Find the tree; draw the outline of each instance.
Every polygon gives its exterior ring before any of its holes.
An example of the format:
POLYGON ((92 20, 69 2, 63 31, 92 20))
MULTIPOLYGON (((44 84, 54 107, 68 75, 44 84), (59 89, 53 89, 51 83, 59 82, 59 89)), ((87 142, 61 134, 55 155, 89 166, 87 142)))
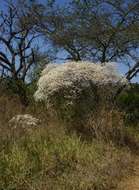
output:
POLYGON ((35 83, 35 86, 37 82, 40 77, 42 71, 45 67, 45 66, 51 62, 55 59, 55 52, 49 50, 46 52, 42 52, 36 51, 35 54, 36 64, 34 64, 32 68, 28 74, 27 77, 29 82, 30 81, 32 82, 30 83, 35 83))
POLYGON ((114 61, 121 60, 127 64, 129 68, 129 70, 126 74, 127 79, 130 80, 138 73, 139 69, 139 58, 137 53, 139 46, 139 39, 138 35, 139 31, 139 4, 138 0, 129 1, 125 0, 80 0, 76 1, 74 0, 65 7, 59 7, 54 3, 50 6, 44 7, 43 12, 39 13, 35 13, 35 18, 39 17, 38 27, 39 31, 44 34, 46 38, 50 40, 54 46, 65 50, 68 54, 67 59, 72 59, 77 61, 82 60, 86 60, 90 59, 97 62, 104 63, 110 61, 114 61), (130 64, 129 59, 131 62, 130 64))
POLYGON ((2 12, 0 16, 1 20, 0 29, 0 44, 1 48, 0 55, 0 65, 3 70, 2 75, 7 75, 12 78, 16 80, 20 80, 25 81, 25 78, 28 71, 34 62, 34 49, 32 45, 33 44, 33 40, 38 36, 33 30, 33 26, 28 23, 25 23, 22 14, 16 6, 12 4, 8 4, 6 13, 2 12), (28 60, 29 58, 31 58, 29 63, 28 60))
POLYGON ((6 77, 10 78, 12 82, 16 85, 17 92, 21 97, 22 100, 25 104, 26 100, 26 94, 23 86, 25 85, 26 77, 29 70, 35 62, 35 50, 34 52, 35 46, 34 41, 38 36, 38 35, 34 29, 34 25, 28 20, 27 19, 28 14, 27 9, 21 9, 24 7, 20 7, 20 4, 8 3, 6 5, 6 11, 1 10, 0 17, 0 63, 1 77, 6 77))

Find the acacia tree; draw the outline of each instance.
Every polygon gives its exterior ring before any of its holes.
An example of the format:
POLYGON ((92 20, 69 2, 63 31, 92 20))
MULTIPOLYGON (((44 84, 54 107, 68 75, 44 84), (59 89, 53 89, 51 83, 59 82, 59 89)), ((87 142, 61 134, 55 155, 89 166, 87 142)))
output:
POLYGON ((5 75, 11 77, 16 80, 20 80, 25 81, 26 74, 31 66, 34 62, 34 50, 32 44, 34 39, 38 36, 33 30, 33 26, 28 23, 25 23, 23 18, 21 14, 16 6, 12 4, 7 5, 7 9, 6 13, 1 12, 0 19, 1 22, 0 27, 0 45, 1 49, 0 54, 0 65, 2 69, 2 73, 0 73, 4 76, 5 75), (33 58, 29 60, 31 61, 29 62, 28 63, 28 58, 33 58))
POLYGON ((50 6, 44 7, 44 13, 36 12, 35 17, 39 19, 38 26, 40 32, 44 34, 52 43, 55 46, 61 49, 64 49, 68 54, 67 59, 72 59, 77 61, 86 59, 86 60, 90 59, 97 62, 104 63, 110 61, 117 61, 121 60, 126 63, 129 68, 129 70, 126 74, 127 79, 130 80, 138 73, 139 69, 139 58, 137 53, 139 46, 139 39, 138 35, 139 31, 139 4, 138 0, 129 1, 125 0, 73 0, 67 7, 63 7, 59 8, 53 1, 50 6))
POLYGON ((34 30, 34 27, 32 23, 28 20, 27 21, 28 12, 27 14, 27 9, 21 9, 24 7, 20 7, 19 4, 9 3, 7 3, 6 6, 5 11, 0 10, 0 71, 1 77, 4 77, 12 79, 11 81, 16 85, 17 91, 21 97, 21 98, 24 102, 26 98, 24 87, 23 89, 23 84, 25 84, 27 74, 29 70, 35 62, 35 50, 34 52, 35 46, 34 41, 38 36, 34 30))

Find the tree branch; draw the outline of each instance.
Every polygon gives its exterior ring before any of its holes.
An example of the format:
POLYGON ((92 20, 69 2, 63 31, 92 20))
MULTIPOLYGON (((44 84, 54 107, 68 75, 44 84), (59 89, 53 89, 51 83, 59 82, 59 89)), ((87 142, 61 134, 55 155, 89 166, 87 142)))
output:
POLYGON ((129 81, 135 76, 136 76, 139 71, 139 60, 126 74, 127 81, 128 79, 129 81))

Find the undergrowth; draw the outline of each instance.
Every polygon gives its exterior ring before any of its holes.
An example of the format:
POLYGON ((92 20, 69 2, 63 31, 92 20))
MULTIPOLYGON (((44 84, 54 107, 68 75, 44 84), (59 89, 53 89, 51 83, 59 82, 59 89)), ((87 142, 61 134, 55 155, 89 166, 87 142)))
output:
MULTIPOLYGON (((3 97, 1 95, 0 102, 1 106, 0 119, 0 190, 109 190, 116 189, 119 182, 122 178, 132 171, 132 167, 134 162, 134 155, 138 149, 138 136, 135 137, 135 131, 121 127, 122 123, 119 115, 115 121, 109 111, 107 114, 103 113, 106 117, 106 119, 102 120, 102 116, 97 116, 96 121, 97 123, 99 119, 99 123, 96 127, 95 124, 90 122, 89 125, 92 125, 92 129, 96 130, 100 125, 105 127, 105 130, 101 130, 99 134, 97 130, 96 135, 91 138, 83 138, 85 131, 82 134, 75 130, 69 131, 67 125, 58 124, 54 119, 50 121, 48 116, 45 112, 43 107, 37 107, 37 109, 33 106, 25 108, 21 106, 16 98, 12 101, 14 99, 3 97), (43 121, 38 127, 23 131, 20 127, 13 129, 8 126, 8 120, 17 113, 30 113, 43 121), (120 133, 115 133, 116 129, 116 125, 120 124, 120 133), (122 144, 117 142, 119 141, 118 134, 123 136, 122 144), (106 125, 108 128, 113 126, 114 121, 114 131, 112 127, 106 131, 106 125), (107 132, 109 132, 109 136, 105 136, 107 132), (114 137, 110 138, 113 133, 114 132, 114 137)), ((119 112, 114 112, 114 114, 119 114, 119 112)))
POLYGON ((96 190, 105 190, 114 189, 122 176, 131 169, 132 161, 131 153, 125 148, 118 148, 112 143, 105 143, 101 141, 94 140, 90 142, 83 140, 75 133, 69 134, 63 129, 57 131, 56 129, 51 130, 41 127, 24 134, 18 137, 16 130, 16 135, 12 135, 15 133, 10 133, 9 128, 5 132, 5 136, 0 141, 1 152, 0 153, 0 189, 3 190, 51 190, 96 190))

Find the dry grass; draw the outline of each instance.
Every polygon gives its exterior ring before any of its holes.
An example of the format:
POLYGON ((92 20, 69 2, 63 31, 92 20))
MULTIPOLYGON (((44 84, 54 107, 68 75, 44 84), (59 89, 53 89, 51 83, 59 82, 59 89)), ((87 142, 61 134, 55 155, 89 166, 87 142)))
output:
POLYGON ((99 109, 92 115, 88 121, 87 125, 92 133, 92 135, 96 137, 96 138, 101 140, 102 139, 108 142, 111 140, 112 140, 116 143, 123 144, 124 140, 124 126, 123 117, 123 113, 122 113, 117 109, 112 108, 108 109, 104 108, 106 107, 101 107, 101 109, 99 109))
MULTIPOLYGON (((124 145, 126 143, 118 143, 118 137, 124 141, 123 136, 123 126, 121 115, 118 111, 109 111, 103 110, 97 113, 93 124, 93 120, 90 120, 87 126, 84 126, 84 133, 88 134, 88 129, 90 125, 92 130, 93 130, 90 136, 95 132, 94 138, 82 138, 81 133, 75 133, 75 130, 67 130, 69 126, 62 125, 54 120, 49 121, 49 115, 47 115, 43 107, 33 106, 26 108, 26 109, 19 104, 17 97, 13 102, 13 99, 1 96, 0 101, 4 111, 0 113, 0 120, 1 118, 0 128, 0 189, 5 190, 82 190, 108 190, 116 189, 117 185, 124 175, 132 170, 133 158, 131 149, 124 145), (35 129, 22 131, 20 127, 13 130, 7 124, 9 119, 17 113, 30 113, 39 118, 43 122, 35 129)), ((130 140, 131 138, 134 142, 133 137, 130 131, 130 140)), ((130 141, 126 138, 129 146, 131 140, 130 141)), ((128 137, 128 131, 125 137, 128 137)), ((72 129, 76 129, 74 125, 72 129)))
POLYGON ((33 189, 38 190, 52 190, 50 189, 67 190, 75 189, 82 190, 102 190, 115 188, 118 182, 123 175, 130 170, 132 162, 132 157, 129 151, 125 148, 118 148, 113 144, 104 143, 94 140, 91 142, 83 141, 80 137, 75 134, 68 134, 62 129, 54 129, 52 130, 48 128, 38 126, 38 128, 27 133, 22 134, 17 129, 14 133, 9 130, 6 130, 4 135, 0 142, 1 147, 0 160, 0 188, 6 190, 20 190, 18 189, 31 190, 33 189))

